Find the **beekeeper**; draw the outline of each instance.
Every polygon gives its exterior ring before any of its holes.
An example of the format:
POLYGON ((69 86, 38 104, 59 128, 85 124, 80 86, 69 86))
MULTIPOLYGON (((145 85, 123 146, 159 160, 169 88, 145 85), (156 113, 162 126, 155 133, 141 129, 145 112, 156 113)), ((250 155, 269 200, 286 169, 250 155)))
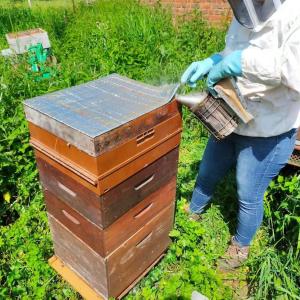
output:
POLYGON ((246 101, 248 111, 255 117, 249 124, 240 124, 234 133, 222 141, 218 141, 212 136, 209 140, 199 170, 191 202, 187 210, 191 217, 198 216, 202 211, 211 198, 216 185, 232 166, 236 166, 236 175, 239 206, 237 230, 226 253, 220 263, 220 268, 236 268, 248 257, 250 244, 263 219, 263 196, 270 182, 279 172, 287 162, 293 150, 296 137, 296 130, 300 125, 300 0, 228 0, 235 16, 226 36, 226 46, 223 52, 214 55, 204 60, 192 63, 182 76, 181 81, 195 87, 196 81, 207 75, 207 87, 214 93, 214 85, 223 78, 232 76, 237 78, 237 84, 246 101))

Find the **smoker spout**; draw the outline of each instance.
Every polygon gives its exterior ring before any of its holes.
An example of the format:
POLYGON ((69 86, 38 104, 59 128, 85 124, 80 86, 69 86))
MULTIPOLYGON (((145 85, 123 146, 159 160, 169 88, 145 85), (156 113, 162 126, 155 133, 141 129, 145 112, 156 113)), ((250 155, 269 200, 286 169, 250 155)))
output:
POLYGON ((191 108, 195 106, 200 104, 201 102, 207 98, 208 94, 207 92, 201 92, 203 93, 198 92, 200 93, 196 93, 185 95, 176 95, 175 98, 178 102, 183 104, 191 108))

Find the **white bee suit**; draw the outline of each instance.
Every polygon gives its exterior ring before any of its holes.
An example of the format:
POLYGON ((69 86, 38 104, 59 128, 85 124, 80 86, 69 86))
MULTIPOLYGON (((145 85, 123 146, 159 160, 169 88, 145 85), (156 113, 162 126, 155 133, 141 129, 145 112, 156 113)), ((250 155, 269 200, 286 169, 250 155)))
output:
POLYGON ((238 134, 248 136, 266 137, 278 135, 300 126, 300 0, 286 0, 280 7, 261 27, 258 31, 249 29, 244 27, 234 19, 230 27, 226 37, 226 46, 224 50, 221 54, 225 56, 236 50, 244 50, 242 54, 242 66, 243 76, 237 79, 238 86, 246 101, 247 105, 247 110, 254 116, 254 120, 247 124, 241 124, 235 132, 238 134))

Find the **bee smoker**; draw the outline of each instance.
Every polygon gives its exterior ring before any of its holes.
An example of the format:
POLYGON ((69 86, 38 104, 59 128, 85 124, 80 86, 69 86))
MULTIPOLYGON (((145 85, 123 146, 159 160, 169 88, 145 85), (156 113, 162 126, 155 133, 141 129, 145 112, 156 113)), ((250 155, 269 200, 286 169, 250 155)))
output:
POLYGON ((185 95, 176 95, 175 97, 177 101, 187 106, 212 134, 218 139, 222 139, 231 134, 237 127, 240 121, 247 123, 251 121, 253 117, 246 109, 246 103, 239 92, 235 83, 230 79, 224 79, 218 83, 215 87, 217 93, 217 97, 215 97, 208 92, 196 93, 185 95))

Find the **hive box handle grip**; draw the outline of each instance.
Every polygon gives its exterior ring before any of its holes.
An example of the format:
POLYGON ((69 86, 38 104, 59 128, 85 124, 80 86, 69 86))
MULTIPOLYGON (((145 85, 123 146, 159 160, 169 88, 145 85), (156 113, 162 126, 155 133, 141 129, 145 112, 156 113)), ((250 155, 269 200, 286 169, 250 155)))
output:
POLYGON ((149 212, 149 210, 153 205, 153 203, 150 203, 150 204, 143 208, 139 213, 134 216, 134 218, 138 218, 145 214, 148 210, 149 212))
POLYGON ((77 219, 68 213, 67 211, 63 210, 62 211, 62 212, 65 216, 67 218, 72 222, 77 225, 81 224, 80 223, 77 219))
POLYGON ((153 128, 149 130, 140 135, 136 138, 137 145, 139 145, 145 142, 154 137, 155 131, 153 128))
POLYGON ((154 179, 155 175, 154 174, 152 175, 144 181, 138 185, 134 187, 134 190, 137 191, 144 187, 144 186, 148 184, 154 179))
POLYGON ((141 241, 135 246, 138 248, 144 247, 142 246, 147 243, 150 239, 153 234, 153 232, 150 233, 141 241))
POLYGON ((60 189, 64 191, 72 197, 75 197, 76 195, 76 193, 71 190, 67 187, 58 181, 57 184, 60 189))

